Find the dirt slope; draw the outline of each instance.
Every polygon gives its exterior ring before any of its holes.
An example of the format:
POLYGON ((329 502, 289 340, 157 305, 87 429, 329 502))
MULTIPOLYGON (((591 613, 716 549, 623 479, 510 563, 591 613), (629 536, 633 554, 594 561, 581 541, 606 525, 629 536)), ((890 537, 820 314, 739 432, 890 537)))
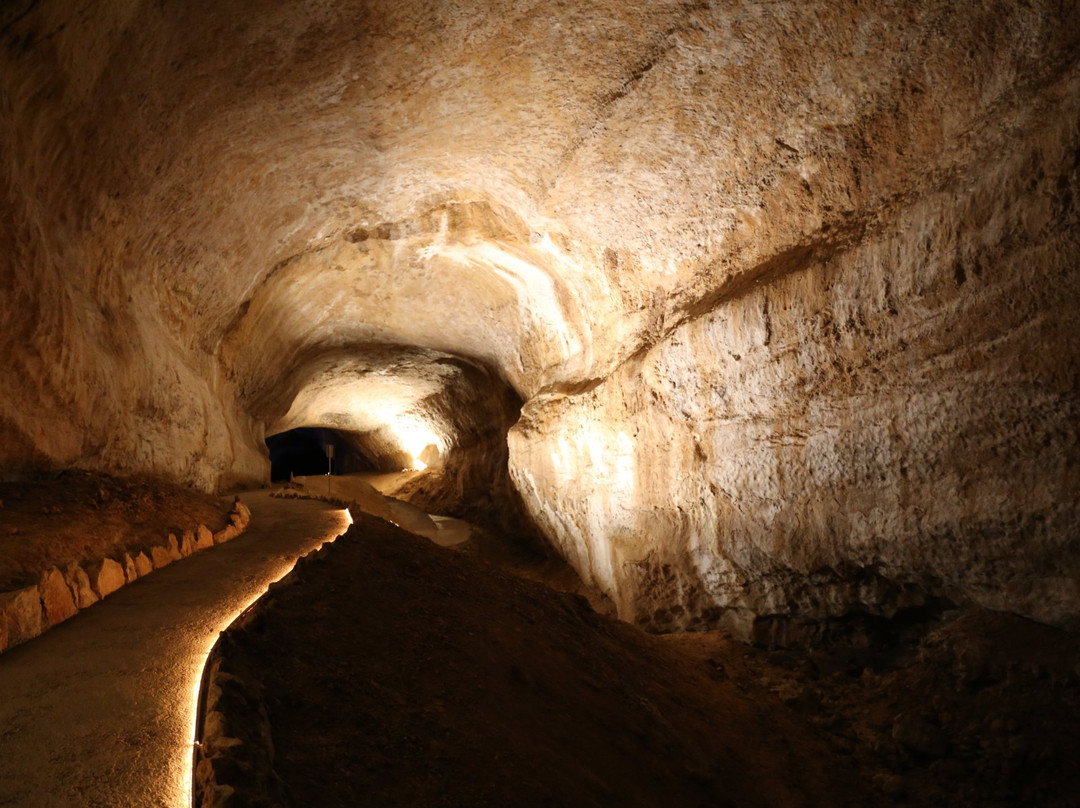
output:
POLYGON ((244 629, 230 633, 226 665, 261 690, 272 731, 276 769, 296 805, 553 806, 850 806, 871 804, 861 786, 816 733, 772 699, 718 675, 632 627, 595 614, 583 599, 498 573, 474 559, 432 545, 379 520, 363 518, 321 558, 302 567, 293 585, 274 590, 244 629))
POLYGON ((31 480, 0 482, 0 591, 36 583, 49 567, 103 558, 111 554, 147 550, 173 533, 179 535, 203 523, 214 533, 228 524, 231 504, 224 499, 148 477, 119 478, 91 472, 67 471, 57 474, 43 474, 31 480))

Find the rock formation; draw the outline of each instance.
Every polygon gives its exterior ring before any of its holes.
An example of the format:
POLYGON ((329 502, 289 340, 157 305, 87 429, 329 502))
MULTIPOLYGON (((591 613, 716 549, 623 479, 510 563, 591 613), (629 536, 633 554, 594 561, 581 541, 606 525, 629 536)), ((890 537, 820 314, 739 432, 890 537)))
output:
POLYGON ((151 472, 209 490, 267 479, 266 433, 301 425, 338 428, 379 463, 430 465, 460 504, 511 479, 526 513, 556 550, 615 600, 622 616, 661 629, 725 625, 747 634, 770 617, 832 618, 857 610, 885 616, 930 603, 980 604, 1068 627, 1080 618, 1079 490, 1080 138, 1080 7, 1062 2, 752 2, 421 3, 406 1, 112 3, 84 8, 69 0, 22 0, 0 10, 0 468, 6 474, 74 466, 124 473, 151 472))

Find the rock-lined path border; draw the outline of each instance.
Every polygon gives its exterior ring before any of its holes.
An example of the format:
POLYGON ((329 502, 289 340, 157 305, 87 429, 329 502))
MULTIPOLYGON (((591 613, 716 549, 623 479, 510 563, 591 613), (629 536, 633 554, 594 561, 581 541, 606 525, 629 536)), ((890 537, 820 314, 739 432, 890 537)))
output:
POLYGON ((53 566, 43 572, 38 584, 0 594, 0 654, 36 637, 136 580, 197 552, 229 541, 243 533, 250 522, 250 510, 236 497, 229 524, 215 534, 202 524, 177 536, 171 532, 163 543, 135 553, 118 553, 90 562, 70 563, 63 569, 53 566))
POLYGON ((294 566, 296 559, 345 531, 349 515, 324 503, 272 500, 265 490, 241 494, 253 515, 245 533, 209 552, 199 552, 116 592, 35 639, 0 656, 0 805, 24 808, 175 808, 189 805, 196 694, 208 654, 222 629, 294 566))
POLYGON ((196 706, 196 728, 192 770, 192 808, 227 808, 231 805, 272 805, 285 808, 291 805, 286 789, 273 768, 274 753, 270 722, 262 697, 260 684, 231 667, 230 646, 234 637, 248 630, 254 630, 277 593, 302 581, 305 570, 319 559, 325 557, 332 542, 326 542, 298 559, 292 570, 275 584, 222 632, 207 657, 196 706))

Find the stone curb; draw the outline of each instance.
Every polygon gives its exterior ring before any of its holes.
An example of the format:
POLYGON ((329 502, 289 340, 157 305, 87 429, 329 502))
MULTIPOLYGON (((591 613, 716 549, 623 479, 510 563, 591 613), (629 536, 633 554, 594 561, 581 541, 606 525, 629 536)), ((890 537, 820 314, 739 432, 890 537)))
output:
POLYGON ((192 531, 186 531, 180 540, 171 533, 163 544, 135 554, 124 553, 90 562, 72 563, 62 570, 54 566, 44 571, 38 584, 12 591, 0 593, 0 653, 36 637, 135 580, 199 550, 229 541, 244 532, 250 520, 250 509, 238 499, 234 503, 229 524, 215 534, 202 524, 192 531))
POLYGON ((193 807, 198 808, 228 808, 239 805, 257 805, 266 808, 292 808, 286 788, 274 769, 274 750, 269 716, 261 695, 261 685, 257 680, 233 669, 229 653, 236 637, 250 630, 256 630, 261 616, 279 591, 298 583, 308 566, 325 557, 332 543, 328 541, 299 558, 291 571, 274 583, 220 634, 206 660, 197 706, 197 722, 192 775, 193 807))

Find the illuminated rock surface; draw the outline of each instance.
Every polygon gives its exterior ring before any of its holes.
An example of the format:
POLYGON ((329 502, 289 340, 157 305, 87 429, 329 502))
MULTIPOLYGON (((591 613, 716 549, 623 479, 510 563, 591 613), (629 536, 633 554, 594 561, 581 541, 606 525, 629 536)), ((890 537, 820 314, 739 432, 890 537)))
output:
POLYGON ((249 531, 235 540, 158 571, 117 592, 33 641, 0 656, 0 725, 0 805, 134 808, 188 806, 195 698, 205 656, 223 629, 273 582, 289 571, 298 557, 336 537, 348 524, 345 512, 317 502, 278 503, 262 492, 244 495, 256 512, 249 531))
POLYGON ((158 474, 208 489, 266 480, 265 434, 292 426, 333 426, 382 463, 429 465, 452 506, 514 510, 507 470, 527 515, 584 576, 610 594, 624 616, 660 629, 719 625, 749 632, 756 618, 790 614, 829 618, 857 609, 884 615, 946 597, 1070 626, 1080 615, 1077 537, 1080 263, 1077 229, 1080 10, 1063 3, 724 3, 430 4, 395 2, 112 4, 92 8, 49 0, 11 4, 0 13, 0 357, 0 465, 6 473, 71 466, 158 474))

